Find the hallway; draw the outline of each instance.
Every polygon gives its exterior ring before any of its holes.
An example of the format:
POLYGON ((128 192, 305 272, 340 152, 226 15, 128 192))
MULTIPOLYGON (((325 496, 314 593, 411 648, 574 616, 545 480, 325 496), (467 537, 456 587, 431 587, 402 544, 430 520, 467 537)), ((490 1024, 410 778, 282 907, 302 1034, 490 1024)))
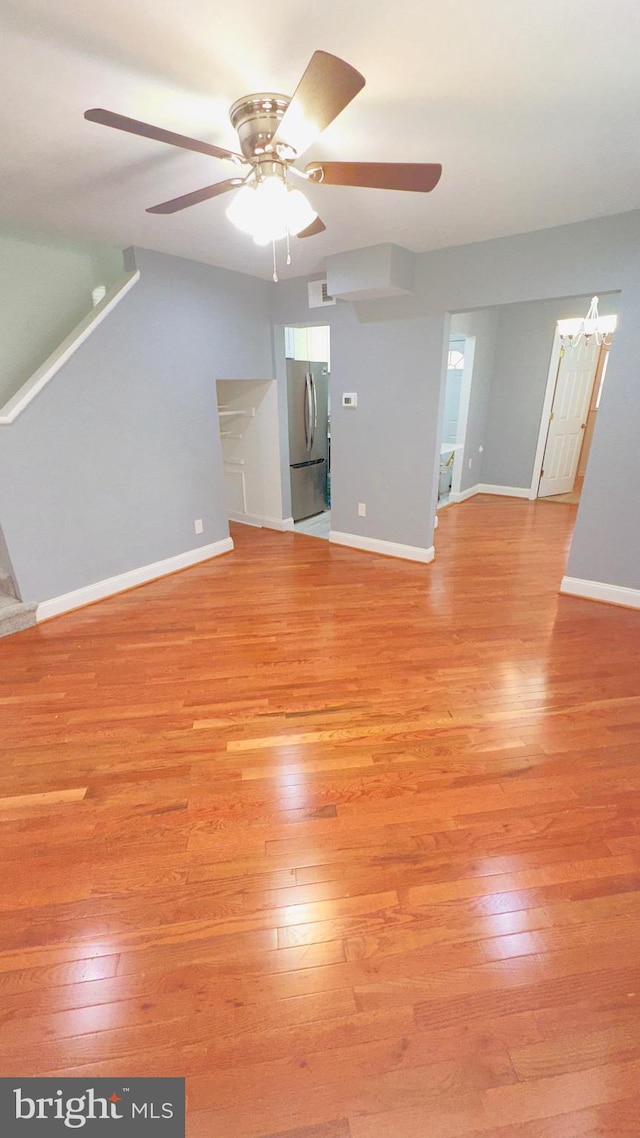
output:
POLYGON ((536 502, 478 497, 440 512, 435 561, 431 566, 369 555, 297 534, 234 526, 235 552, 0 641, 3 890, 0 935, 0 1064, 3 1075, 187 1075, 188 1138, 573 1138, 638 1132, 640 1059, 640 613, 558 595, 575 514, 536 502))

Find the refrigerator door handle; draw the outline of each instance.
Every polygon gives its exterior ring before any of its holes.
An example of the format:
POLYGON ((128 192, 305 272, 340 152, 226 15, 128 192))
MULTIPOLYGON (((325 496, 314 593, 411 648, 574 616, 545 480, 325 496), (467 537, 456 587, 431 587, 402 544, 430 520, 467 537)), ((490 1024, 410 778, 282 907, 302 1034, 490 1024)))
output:
POLYGON ((305 372, 305 383, 304 402, 303 415, 305 442, 305 447, 308 453, 310 450, 310 417, 309 419, 310 403, 309 374, 305 372))
POLYGON ((314 378, 312 374, 310 374, 313 419, 312 420, 311 445, 310 450, 312 450, 315 443, 315 438, 318 420, 317 399, 316 386, 314 378))

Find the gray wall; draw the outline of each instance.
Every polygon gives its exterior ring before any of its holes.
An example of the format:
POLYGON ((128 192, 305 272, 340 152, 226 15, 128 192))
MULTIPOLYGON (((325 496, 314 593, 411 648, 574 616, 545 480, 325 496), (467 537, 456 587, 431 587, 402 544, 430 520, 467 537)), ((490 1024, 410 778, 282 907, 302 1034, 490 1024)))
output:
MULTIPOLYGON (((568 575, 583 579, 640 589, 640 448, 638 444, 640 421, 640 389, 638 362, 640 315, 640 280, 635 280, 624 287, 619 308, 620 318, 614 339, 590 454, 567 570, 568 575)), ((635 249, 636 263, 640 271, 640 257, 635 249)))
POLYGON ((640 415, 636 329, 640 312, 640 211, 550 230, 416 255, 416 291, 412 296, 309 310, 304 279, 276 285, 150 252, 139 254, 143 279, 16 423, 0 432, 0 516, 23 597, 40 600, 217 539, 226 534, 213 382, 216 378, 270 378, 280 356, 270 337, 270 313, 276 325, 330 323, 332 331, 332 399, 334 442, 334 529, 426 548, 432 543, 444 369, 451 313, 528 301, 619 291, 619 318, 568 569, 575 576, 640 589, 640 464, 637 438, 640 415), (362 399, 357 411, 344 411, 337 403, 343 390, 357 390, 362 399), (205 534, 194 538, 193 518, 205 518, 205 534), (357 518, 357 501, 367 502, 368 518, 357 518))
MULTIPOLYGON (((437 461, 432 462, 430 484, 423 483, 424 444, 433 437, 433 422, 438 420, 443 373, 444 338, 449 332, 447 313, 555 298, 598 295, 621 290, 616 306, 621 320, 612 351, 569 563, 569 572, 575 576, 640 589, 640 527, 637 522, 640 493, 640 452, 637 445, 640 391, 637 379, 637 326, 640 313, 640 211, 628 213, 527 234, 416 255, 416 288, 413 295, 355 304, 355 316, 363 324, 425 318, 430 331, 402 359, 403 368, 421 375, 425 389, 420 400, 423 434, 417 441, 413 433, 388 447, 386 461, 402 463, 404 500, 393 502, 388 516, 376 518, 377 536, 402 530, 407 545, 415 542, 416 528, 427 535, 425 545, 430 545, 436 489, 437 461), (443 333, 438 343, 437 326, 443 333)), ((309 320, 305 282, 293 282, 275 295, 275 319, 283 324, 309 320)), ((364 446, 359 452, 358 486, 362 501, 374 500, 381 468, 379 453, 364 446)), ((364 373, 377 367, 365 335, 359 341, 359 370, 364 373)), ((321 311, 333 325, 342 320, 342 304, 321 311)), ((359 518, 350 531, 363 534, 359 518)), ((334 373, 341 362, 331 356, 334 373)), ((342 487, 331 483, 338 498, 342 487)), ((385 400, 381 399, 380 413, 385 414, 385 400)))
POLYGON ((440 445, 438 402, 433 400, 420 363, 429 350, 443 352, 443 320, 425 318, 380 324, 359 325, 354 311, 348 309, 349 319, 339 322, 332 338, 332 529, 425 549, 430 546, 434 518, 423 509, 416 510, 413 503, 433 491, 433 456, 440 445), (357 391, 358 407, 350 411, 341 407, 342 391, 357 391), (366 502, 367 518, 358 518, 358 502, 366 502), (371 477, 372 465, 377 466, 377 477, 371 477))
POLYGON ((495 308, 454 314, 451 320, 451 331, 475 338, 475 349, 466 436, 462 459, 461 492, 485 480, 483 473, 486 443, 487 414, 494 375, 494 369, 498 322, 498 312, 495 308))
MULTIPOLYGON (((440 372, 447 343, 445 315, 377 323, 360 321, 354 306, 346 302, 320 309, 308 309, 306 279, 281 282, 273 291, 273 314, 276 325, 275 348, 279 386, 283 389, 284 338, 280 331, 282 325, 329 324, 331 348, 332 530, 428 549, 432 542, 435 502, 434 455, 439 449, 440 387, 427 385, 424 361, 430 352, 438 355, 440 372), (346 410, 341 405, 342 392, 358 393, 358 409, 346 410), (357 512, 359 501, 367 505, 367 516, 361 519, 357 512)), ((283 475, 283 486, 288 478, 288 469, 283 475)))
MULTIPOLYGON (((590 294, 586 296, 505 306, 499 308, 493 378, 486 421, 485 447, 482 482, 492 485, 528 489, 531 485, 556 321, 561 318, 586 315, 591 298, 590 294)), ((599 310, 602 315, 617 312, 620 301, 618 293, 600 296, 599 310)))
POLYGON ((0 227, 0 408, 4 405, 92 308, 92 289, 98 284, 105 284, 108 288, 123 274, 122 253, 118 250, 95 245, 74 243, 8 227, 0 227))
POLYGON ((0 429, 0 516, 22 599, 40 601, 224 538, 228 531, 221 462, 215 383, 216 378, 273 378, 269 310, 270 285, 243 275, 148 251, 136 251, 142 278, 15 422, 0 429), (194 519, 204 519, 204 535, 194 534, 194 519))

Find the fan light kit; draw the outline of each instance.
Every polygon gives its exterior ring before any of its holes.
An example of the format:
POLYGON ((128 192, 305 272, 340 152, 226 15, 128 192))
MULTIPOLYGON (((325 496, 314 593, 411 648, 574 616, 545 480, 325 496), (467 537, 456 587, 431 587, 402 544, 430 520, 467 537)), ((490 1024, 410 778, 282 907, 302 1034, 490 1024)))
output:
POLYGON ((227 216, 237 228, 253 237, 256 244, 263 245, 290 235, 296 236, 317 218, 317 214, 301 191, 290 186, 278 174, 241 186, 226 211, 227 216))
POLYGON ((586 318, 572 318, 558 320, 557 325, 562 345, 568 341, 570 348, 578 344, 583 337, 588 342, 591 336, 595 336, 595 341, 598 346, 611 344, 610 336, 616 330, 617 320, 617 315, 600 316, 598 312, 598 296, 593 296, 586 318))
POLYGON ((317 162, 300 169, 294 164, 366 84, 363 76, 346 62, 324 51, 315 51, 292 97, 271 93, 258 93, 238 99, 230 108, 230 119, 238 135, 240 152, 232 151, 99 108, 85 111, 85 119, 140 136, 229 161, 237 166, 250 166, 249 171, 149 208, 151 214, 170 214, 231 191, 237 191, 226 213, 234 225, 260 245, 273 244, 273 280, 277 280, 275 242, 284 239, 287 243, 287 263, 290 264, 289 237, 312 237, 326 228, 305 194, 290 182, 290 175, 309 183, 422 192, 434 190, 443 171, 439 164, 346 162, 317 162))

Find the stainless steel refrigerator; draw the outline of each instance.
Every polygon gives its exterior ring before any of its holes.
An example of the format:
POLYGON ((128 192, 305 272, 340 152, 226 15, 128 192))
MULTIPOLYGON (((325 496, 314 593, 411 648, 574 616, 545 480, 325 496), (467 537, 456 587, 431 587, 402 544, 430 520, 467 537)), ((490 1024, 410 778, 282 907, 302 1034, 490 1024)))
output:
POLYGON ((287 365, 288 412, 292 515, 294 522, 316 514, 325 509, 328 465, 328 388, 329 378, 326 364, 288 359, 287 365))

